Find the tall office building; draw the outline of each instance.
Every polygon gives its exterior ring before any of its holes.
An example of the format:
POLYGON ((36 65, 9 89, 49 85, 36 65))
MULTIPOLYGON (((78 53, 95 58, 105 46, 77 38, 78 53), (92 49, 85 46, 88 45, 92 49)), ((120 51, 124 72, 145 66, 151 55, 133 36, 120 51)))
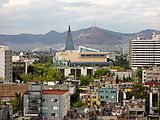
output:
POLYGON ((72 38, 70 26, 69 25, 68 32, 65 46, 65 50, 74 50, 74 46, 72 38))
POLYGON ((7 79, 7 80, 12 82, 12 52, 13 51, 9 50, 8 46, 0 46, 0 80, 4 80, 7 79))
POLYGON ((152 37, 152 39, 150 39, 140 38, 140 37, 135 40, 131 40, 130 42, 129 53, 129 63, 131 68, 132 66, 132 69, 137 69, 139 67, 150 67, 160 65, 160 34, 154 33, 152 37))

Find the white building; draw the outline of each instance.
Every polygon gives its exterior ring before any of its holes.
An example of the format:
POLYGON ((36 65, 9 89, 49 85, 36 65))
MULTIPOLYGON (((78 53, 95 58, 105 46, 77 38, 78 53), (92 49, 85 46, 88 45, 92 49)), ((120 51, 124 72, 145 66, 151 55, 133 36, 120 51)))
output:
POLYGON ((130 55, 129 57, 130 67, 132 67, 132 69, 137 69, 137 67, 148 67, 155 66, 160 64, 160 34, 158 34, 154 33, 152 37, 152 39, 150 39, 140 38, 140 37, 135 40, 131 40, 130 42, 130 46, 129 51, 130 51, 129 55, 130 55))
POLYGON ((0 46, 0 79, 2 80, 7 79, 8 81, 12 81, 12 52, 13 51, 9 50, 8 46, 0 46))

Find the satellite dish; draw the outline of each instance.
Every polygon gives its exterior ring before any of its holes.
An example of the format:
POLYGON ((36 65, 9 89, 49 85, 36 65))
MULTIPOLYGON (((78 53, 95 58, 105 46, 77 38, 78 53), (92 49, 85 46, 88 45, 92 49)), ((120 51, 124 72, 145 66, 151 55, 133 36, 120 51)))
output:
POLYGON ((23 52, 22 51, 19 55, 22 57, 23 56, 23 52))
POLYGON ((84 113, 88 113, 89 112, 89 108, 85 108, 84 111, 84 113))

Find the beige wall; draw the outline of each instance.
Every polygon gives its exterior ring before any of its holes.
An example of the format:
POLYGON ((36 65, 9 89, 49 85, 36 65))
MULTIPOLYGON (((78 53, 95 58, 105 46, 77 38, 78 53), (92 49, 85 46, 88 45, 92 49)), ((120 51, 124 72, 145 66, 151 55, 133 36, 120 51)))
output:
POLYGON ((65 60, 69 61, 70 60, 72 62, 107 62, 107 57, 81 57, 81 54, 107 54, 107 52, 59 52, 55 55, 58 57, 64 58, 65 60))

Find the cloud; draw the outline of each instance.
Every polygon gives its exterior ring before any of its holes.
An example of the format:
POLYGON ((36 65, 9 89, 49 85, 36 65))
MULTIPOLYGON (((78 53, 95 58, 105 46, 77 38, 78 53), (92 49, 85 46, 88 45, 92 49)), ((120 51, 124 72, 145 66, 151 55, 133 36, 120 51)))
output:
POLYGON ((4 5, 5 4, 9 3, 9 0, 0 0, 0 7, 4 5))
POLYGON ((0 0, 0 33, 9 33, 7 34, 27 32, 32 33, 42 33, 47 32, 54 29, 60 32, 65 31, 70 23, 74 30, 82 28, 89 27, 96 21, 97 22, 97 26, 102 28, 109 29, 122 32, 134 32, 139 31, 146 28, 152 28, 159 29, 160 25, 159 23, 160 17, 160 0, 9 0, 0 0))

